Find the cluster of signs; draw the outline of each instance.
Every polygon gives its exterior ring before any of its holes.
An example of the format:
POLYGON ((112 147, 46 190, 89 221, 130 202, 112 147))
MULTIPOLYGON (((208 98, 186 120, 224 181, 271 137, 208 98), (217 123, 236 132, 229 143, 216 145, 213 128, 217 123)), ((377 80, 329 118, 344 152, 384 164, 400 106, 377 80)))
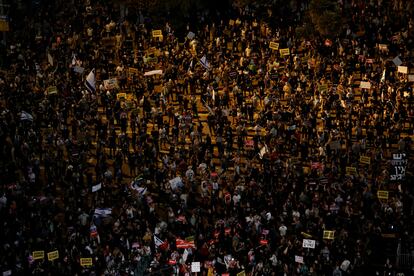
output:
MULTIPOLYGON (((32 254, 33 260, 41 260, 45 259, 45 251, 41 250, 43 251, 33 251, 32 254)), ((57 259, 59 259, 59 252, 60 251, 56 250, 47 253, 47 257, 48 261, 53 261, 57 259)), ((92 266, 92 258, 88 257, 90 258, 80 258, 80 265, 84 267, 87 266, 92 266)))

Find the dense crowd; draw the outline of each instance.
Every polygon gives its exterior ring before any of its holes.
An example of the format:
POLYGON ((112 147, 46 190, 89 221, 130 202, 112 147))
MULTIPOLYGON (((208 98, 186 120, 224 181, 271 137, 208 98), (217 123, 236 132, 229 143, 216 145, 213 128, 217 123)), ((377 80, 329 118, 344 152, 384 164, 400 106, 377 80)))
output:
MULTIPOLYGON (((200 275, 320 275, 395 275, 398 271, 394 250, 387 256, 383 250, 384 236, 390 235, 414 247, 413 234, 414 197, 411 159, 414 118, 412 66, 413 62, 413 9, 402 5, 403 1, 341 1, 341 8, 352 12, 351 23, 336 37, 306 39, 295 32, 295 28, 283 21, 270 23, 258 17, 255 8, 235 10, 233 17, 209 23, 209 14, 200 14, 197 26, 188 25, 185 33, 178 37, 171 23, 156 25, 141 15, 133 20, 120 17, 121 12, 105 1, 73 1, 43 7, 34 15, 21 19, 27 28, 9 34, 7 52, 0 78, 1 105, 0 130, 2 171, 0 193, 1 230, 0 267, 4 275, 186 275, 192 272, 192 263, 201 262, 200 275), (394 153, 406 155, 405 179, 391 181, 392 167, 389 161, 394 153), (303 239, 315 241, 314 248, 304 248, 303 239), (49 261, 47 253, 58 251, 58 258, 49 261), (377 191, 388 191, 387 198, 379 197, 377 191), (163 37, 153 35, 153 30, 160 30, 163 37)), ((294 7, 300 19, 306 13, 307 4, 294 7)))

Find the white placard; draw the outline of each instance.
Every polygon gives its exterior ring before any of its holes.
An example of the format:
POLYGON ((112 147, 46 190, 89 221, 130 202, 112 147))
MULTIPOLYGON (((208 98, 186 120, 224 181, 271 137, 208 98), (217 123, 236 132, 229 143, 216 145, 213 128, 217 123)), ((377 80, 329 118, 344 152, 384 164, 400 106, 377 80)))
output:
POLYGON ((295 255, 295 262, 303 264, 303 256, 299 256, 295 255))
POLYGON ((98 191, 102 188, 102 184, 100 182, 99 184, 92 186, 92 192, 94 192, 98 191))
POLYGON ((360 88, 365 89, 370 89, 371 87, 371 83, 366 81, 361 81, 360 84, 360 88))
POLYGON ((316 241, 315 240, 307 239, 303 239, 303 248, 310 248, 314 249, 316 244, 316 241))
POLYGON ((194 33, 190 31, 187 35, 187 38, 191 40, 195 37, 195 33, 194 33))
POLYGON ((398 73, 408 74, 408 67, 406 66, 398 66, 398 73))
POLYGON ((414 82, 414 75, 408 75, 408 82, 414 82))
POLYGON ((201 270, 200 266, 200 262, 192 262, 191 265, 191 272, 200 272, 201 270))

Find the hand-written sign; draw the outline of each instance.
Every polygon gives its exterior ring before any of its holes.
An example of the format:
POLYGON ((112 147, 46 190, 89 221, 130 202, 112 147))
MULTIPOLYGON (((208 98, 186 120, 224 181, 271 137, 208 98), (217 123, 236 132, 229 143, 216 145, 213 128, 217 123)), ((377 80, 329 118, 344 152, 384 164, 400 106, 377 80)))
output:
POLYGON ((405 153, 394 153, 392 157, 391 163, 390 180, 393 181, 402 180, 405 178, 406 168, 408 161, 405 153))
POLYGON ((303 248, 310 248, 314 249, 316 244, 316 241, 315 240, 307 239, 303 239, 303 248))

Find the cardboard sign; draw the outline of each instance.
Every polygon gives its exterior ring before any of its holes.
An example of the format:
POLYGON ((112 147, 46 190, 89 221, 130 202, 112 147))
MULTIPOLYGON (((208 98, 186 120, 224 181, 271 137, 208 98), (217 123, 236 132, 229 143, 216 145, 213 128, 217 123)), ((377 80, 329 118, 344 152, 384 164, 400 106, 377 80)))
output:
POLYGON ((370 89, 371 87, 371 83, 367 81, 361 81, 360 84, 360 88, 363 89, 370 89))
POLYGON ((227 49, 229 50, 233 50, 233 42, 227 42, 227 49))
POLYGON ((323 235, 323 239, 327 239, 332 240, 334 239, 334 231, 324 230, 323 235))
POLYGON ((407 74, 408 74, 408 67, 406 66, 398 66, 398 73, 407 74))
POLYGON ((7 19, 0 19, 0 32, 9 32, 10 30, 9 23, 7 19))
POLYGON ((270 49, 274 50, 278 50, 279 48, 279 43, 274 42, 270 42, 269 47, 270 49))
POLYGON ((192 262, 191 265, 191 272, 200 272, 201 270, 200 266, 200 262, 192 262))
POLYGON ((365 156, 360 156, 360 162, 361 164, 365 164, 370 165, 370 159, 372 158, 365 156))
POLYGON ((163 35, 162 36, 162 31, 160 30, 154 30, 152 31, 152 35, 154 38, 158 37, 162 37, 163 35))
POLYGON ((45 252, 43 251, 33 251, 32 254, 33 259, 35 260, 40 259, 44 259, 45 252))
POLYGON ((354 167, 346 167, 346 174, 349 175, 356 175, 357 173, 356 168, 354 167))
POLYGON ((299 256, 295 255, 295 262, 303 264, 303 256, 299 256))
POLYGON ((315 240, 307 239, 303 239, 303 248, 309 248, 314 249, 316 244, 316 241, 315 240))
POLYGON ((80 265, 84 267, 85 266, 92 266, 92 258, 80 258, 80 265))
POLYGON ((290 51, 289 48, 283 48, 285 49, 280 49, 279 51, 281 56, 285 56, 290 55, 290 51))
POLYGON ((56 251, 54 251, 47 253, 47 256, 49 261, 52 261, 59 258, 59 253, 57 249, 56 251))
POLYGON ((379 199, 383 199, 388 200, 389 196, 389 192, 387 191, 382 190, 378 190, 377 193, 378 200, 379 199))

